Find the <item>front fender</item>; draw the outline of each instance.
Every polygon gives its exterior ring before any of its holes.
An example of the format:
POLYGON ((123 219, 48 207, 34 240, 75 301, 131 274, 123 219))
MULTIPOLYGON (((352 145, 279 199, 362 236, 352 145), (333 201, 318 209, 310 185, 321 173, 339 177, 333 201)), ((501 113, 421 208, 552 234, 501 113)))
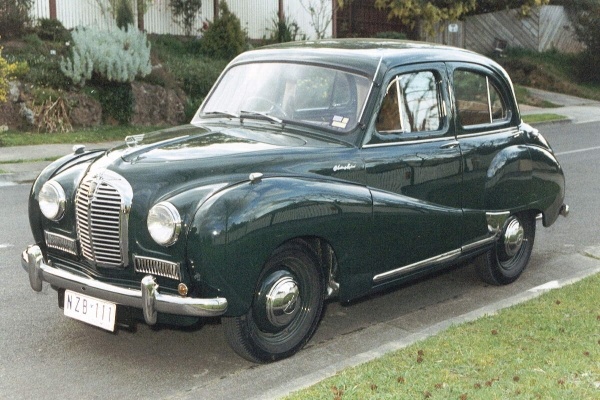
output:
MULTIPOLYGON (((29 221, 35 243, 43 244, 43 234, 42 217, 38 202, 38 196, 42 187, 46 182, 62 172, 70 173, 76 177, 68 180, 72 186, 75 186, 82 170, 86 169, 88 163, 102 154, 105 150, 97 150, 76 154, 78 153, 74 153, 64 156, 46 166, 38 176, 33 184, 29 195, 28 206, 29 221)), ((64 189, 69 193, 73 192, 69 186, 64 189)))
POLYGON ((301 178, 266 178, 259 181, 241 183, 215 194, 200 207, 193 219, 187 245, 190 264, 203 284, 216 289, 219 295, 228 299, 229 307, 226 316, 238 316, 244 314, 250 306, 261 269, 276 248, 287 241, 299 237, 317 237, 327 240, 335 250, 338 259, 342 291, 344 286, 344 279, 349 279, 353 266, 368 259, 370 246, 364 242, 364 237, 369 239, 372 227, 372 201, 370 193, 365 187, 337 182, 325 182, 301 178))

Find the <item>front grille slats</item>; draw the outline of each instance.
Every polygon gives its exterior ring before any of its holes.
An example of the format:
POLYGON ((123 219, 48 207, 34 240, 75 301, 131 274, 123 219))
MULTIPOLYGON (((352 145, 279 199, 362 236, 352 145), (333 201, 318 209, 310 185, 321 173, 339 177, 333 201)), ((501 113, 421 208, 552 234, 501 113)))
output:
POLYGON ((124 266, 127 262, 127 237, 128 211, 131 205, 132 195, 131 187, 127 181, 119 175, 110 171, 103 171, 96 174, 88 174, 82 181, 76 193, 76 210, 77 232, 83 257, 98 265, 115 267, 124 266))
POLYGON ((163 260, 147 257, 135 256, 135 268, 136 272, 151 274, 177 280, 181 280, 181 275, 180 264, 163 260))

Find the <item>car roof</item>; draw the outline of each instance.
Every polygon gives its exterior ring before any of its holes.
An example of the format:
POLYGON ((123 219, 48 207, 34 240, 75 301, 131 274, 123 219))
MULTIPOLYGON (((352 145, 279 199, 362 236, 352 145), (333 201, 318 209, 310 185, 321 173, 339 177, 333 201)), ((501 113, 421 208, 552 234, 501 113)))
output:
POLYGON ((346 68, 373 78, 379 72, 383 72, 390 67, 425 62, 469 62, 487 66, 505 76, 503 69, 494 61, 477 53, 459 48, 423 42, 380 39, 324 39, 312 41, 299 41, 267 46, 243 53, 234 60, 232 64, 273 61, 315 63, 346 68))

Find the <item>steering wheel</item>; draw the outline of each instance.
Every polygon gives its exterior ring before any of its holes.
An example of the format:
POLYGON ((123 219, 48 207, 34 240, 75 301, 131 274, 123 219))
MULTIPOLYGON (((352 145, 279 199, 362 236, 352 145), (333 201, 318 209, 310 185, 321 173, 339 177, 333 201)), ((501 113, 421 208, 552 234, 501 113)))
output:
MULTIPOLYGON (((277 115, 287 118, 288 116, 287 112, 279 105, 273 101, 264 97, 258 96, 253 96, 246 99, 246 104, 251 104, 256 101, 259 105, 261 102, 267 104, 271 107, 265 113, 271 114, 275 111, 277 115)), ((254 111, 260 111, 259 109, 254 111)))

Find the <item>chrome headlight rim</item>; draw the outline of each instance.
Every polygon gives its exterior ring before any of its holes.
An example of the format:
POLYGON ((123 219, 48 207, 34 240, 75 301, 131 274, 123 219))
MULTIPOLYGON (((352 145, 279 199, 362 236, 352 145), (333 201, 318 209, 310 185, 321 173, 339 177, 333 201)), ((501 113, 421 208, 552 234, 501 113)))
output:
POLYGON ((176 207, 169 202, 163 201, 153 206, 149 211, 147 221, 147 228, 153 240, 160 245, 167 247, 176 243, 181 232, 182 226, 182 220, 176 207))
POLYGON ((65 214, 66 206, 66 195, 62 186, 57 182, 53 180, 49 180, 43 185, 38 195, 38 203, 41 213, 48 219, 52 221, 60 221, 65 214))

